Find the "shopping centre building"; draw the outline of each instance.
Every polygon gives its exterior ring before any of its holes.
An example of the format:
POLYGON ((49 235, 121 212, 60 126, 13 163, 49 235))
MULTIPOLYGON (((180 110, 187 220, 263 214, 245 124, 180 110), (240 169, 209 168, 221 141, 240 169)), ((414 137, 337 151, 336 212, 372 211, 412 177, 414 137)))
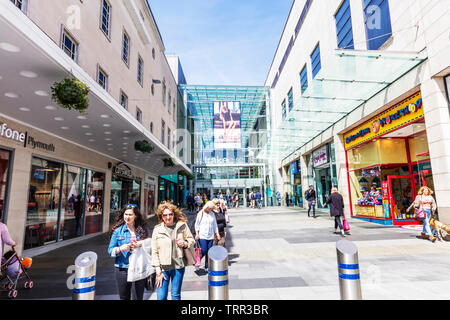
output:
POLYGON ((25 249, 31 255, 108 231, 120 209, 132 200, 137 202, 146 217, 153 212, 159 200, 165 196, 176 199, 175 190, 172 194, 165 188, 173 190, 184 184, 177 175, 178 171, 192 172, 179 156, 175 138, 178 129, 179 103, 178 80, 174 77, 164 53, 164 45, 150 9, 146 1, 64 1, 47 1, 0 1, 0 209, 20 252, 25 249), (89 109, 85 112, 64 109, 53 101, 51 88, 55 83, 74 76, 89 87, 89 109), (152 151, 148 153, 135 147, 135 141, 148 141, 152 151), (175 187, 167 182, 171 174, 176 176, 175 187))
POLYGON ((309 185, 313 185, 318 194, 317 205, 322 208, 333 187, 337 187, 344 197, 347 216, 388 225, 417 224, 411 213, 406 211, 421 186, 429 186, 434 192, 441 221, 450 223, 450 126, 448 88, 450 70, 449 7, 446 1, 330 0, 295 0, 293 4, 266 80, 266 85, 271 87, 272 136, 262 157, 274 163, 276 178, 276 188, 289 194, 293 205, 306 206, 299 200, 309 185))

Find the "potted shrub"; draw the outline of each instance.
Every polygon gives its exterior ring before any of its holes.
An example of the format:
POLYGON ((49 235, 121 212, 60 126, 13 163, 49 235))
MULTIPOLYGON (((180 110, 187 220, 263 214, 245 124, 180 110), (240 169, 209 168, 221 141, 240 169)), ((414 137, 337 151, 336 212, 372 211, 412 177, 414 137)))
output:
POLYGON ((172 158, 165 158, 164 160, 163 158, 164 166, 165 167, 171 167, 175 166, 175 164, 172 158))
POLYGON ((143 141, 136 141, 135 144, 135 150, 140 151, 144 153, 150 153, 154 150, 154 146, 153 146, 147 141, 145 140, 141 140, 143 141))
POLYGON ((52 100, 56 102, 60 106, 70 110, 74 109, 82 113, 86 111, 89 105, 88 97, 89 89, 87 85, 73 77, 74 78, 66 78, 61 82, 55 82, 51 88, 52 92, 52 100))

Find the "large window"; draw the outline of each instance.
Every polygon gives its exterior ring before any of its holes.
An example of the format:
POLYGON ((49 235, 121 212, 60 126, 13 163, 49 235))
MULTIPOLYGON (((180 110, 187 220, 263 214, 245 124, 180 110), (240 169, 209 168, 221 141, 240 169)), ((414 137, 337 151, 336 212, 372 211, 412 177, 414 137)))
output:
POLYGON ((165 142, 165 123, 162 119, 161 132, 161 141, 163 145, 165 142))
POLYGON ((292 87, 288 93, 288 105, 289 111, 291 111, 293 107, 293 90, 292 87))
POLYGON ((116 175, 113 174, 111 184, 110 220, 111 226, 115 220, 121 209, 133 199, 133 195, 135 196, 137 203, 140 203, 141 180, 134 180, 116 175))
POLYGON ((282 119, 284 120, 286 117, 286 100, 283 100, 281 107, 282 107, 282 119))
POLYGON ((320 48, 320 43, 319 45, 318 43, 312 54, 311 55, 312 73, 314 78, 320 70, 321 68, 320 48))
POLYGON ((121 89, 120 94, 120 102, 121 106, 125 109, 128 109, 128 97, 121 89))
POLYGON ((27 2, 27 0, 10 0, 15 6, 21 10, 21 11, 26 12, 27 2))
POLYGON ((335 16, 336 24, 337 36, 338 48, 349 49, 354 49, 353 35, 352 28, 351 15, 350 4, 349 0, 345 0, 338 11, 335 16))
POLYGON ((100 85, 103 89, 108 90, 108 76, 104 70, 100 67, 98 65, 98 69, 97 80, 100 85))
POLYGON ((138 56, 137 76, 137 82, 138 80, 139 84, 143 85, 144 63, 143 58, 142 60, 141 56, 138 56))
POLYGON ((0 149, 0 219, 3 217, 6 203, 7 189, 6 191, 8 184, 8 170, 9 166, 10 152, 5 150, 0 149))
POLYGON ((66 30, 63 31, 61 47, 63 50, 72 60, 77 61, 78 49, 78 45, 76 41, 68 34, 66 30))
POLYGON ((301 71, 300 74, 301 91, 302 95, 307 88, 308 86, 307 69, 306 63, 305 65, 301 71))
POLYGON ((129 65, 129 61, 130 43, 130 39, 127 33, 125 32, 123 33, 122 52, 122 59, 125 63, 128 67, 129 65))
POLYGON ((84 231, 85 234, 90 234, 100 232, 102 231, 103 210, 104 206, 104 187, 105 177, 104 173, 88 170, 86 179, 87 193, 86 193, 89 198, 89 204, 86 209, 86 215, 84 231))
POLYGON ((367 46, 369 50, 377 50, 392 36, 392 32, 390 14, 388 0, 363 0, 364 13, 365 17, 365 24, 367 40, 367 46))
POLYGON ((102 7, 100 21, 100 25, 101 29, 108 38, 110 38, 111 20, 111 6, 108 1, 104 0, 102 0, 102 7))

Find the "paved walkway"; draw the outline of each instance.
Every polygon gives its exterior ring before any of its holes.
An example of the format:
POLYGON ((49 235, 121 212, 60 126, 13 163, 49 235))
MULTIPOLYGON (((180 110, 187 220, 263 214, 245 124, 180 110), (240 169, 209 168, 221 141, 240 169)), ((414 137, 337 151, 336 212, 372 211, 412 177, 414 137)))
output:
MULTIPOLYGON (((336 243, 342 237, 333 233, 334 221, 325 213, 321 213, 317 219, 308 218, 305 210, 282 207, 272 207, 263 209, 232 209, 230 213, 231 221, 227 239, 227 247, 229 251, 229 275, 230 299, 241 300, 288 299, 311 300, 339 299, 339 287, 337 274, 336 243)), ((450 299, 449 287, 450 283, 450 242, 439 242, 433 243, 415 238, 421 232, 411 229, 383 226, 351 219, 351 235, 345 238, 354 242, 358 248, 363 298, 395 300, 412 299, 450 299)), ((113 272, 113 261, 106 253, 108 242, 107 234, 97 237, 44 254, 33 258, 33 266, 30 272, 36 286, 31 290, 20 289, 18 299, 71 299, 71 291, 67 288, 66 281, 69 276, 66 272, 68 266, 73 264, 76 256, 84 251, 95 251, 99 257, 97 267, 96 300, 118 299, 113 272)), ((197 273, 193 267, 187 267, 183 284, 182 299, 195 300, 207 300, 207 274, 201 269, 197 273)), ((156 293, 146 292, 145 299, 156 300, 156 293)), ((196 215, 189 215, 191 226, 196 215)), ((4 292, 0 299, 7 298, 4 292)), ((150 222, 155 225, 156 217, 150 222)))

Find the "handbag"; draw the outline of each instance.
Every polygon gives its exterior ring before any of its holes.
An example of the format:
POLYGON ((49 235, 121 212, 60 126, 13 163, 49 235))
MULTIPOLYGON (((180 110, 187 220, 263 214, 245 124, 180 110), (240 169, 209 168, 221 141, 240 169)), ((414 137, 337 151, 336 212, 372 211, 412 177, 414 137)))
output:
POLYGON ((130 256, 129 260, 129 264, 127 276, 127 282, 133 282, 147 278, 156 271, 151 265, 151 257, 149 253, 141 246, 133 251, 130 256))
POLYGON ((425 220, 426 216, 426 213, 424 209, 422 208, 417 208, 419 209, 415 209, 415 219, 421 221, 425 220))
POLYGON ((348 222, 346 218, 345 219, 345 215, 343 215, 343 224, 344 232, 346 232, 350 230, 350 227, 348 222))
POLYGON ((183 250, 184 256, 186 260, 186 265, 189 266, 194 266, 195 264, 195 260, 193 248, 184 248, 183 250))
POLYGON ((196 242, 195 249, 195 267, 200 267, 201 263, 201 249, 198 244, 198 242, 196 242))

